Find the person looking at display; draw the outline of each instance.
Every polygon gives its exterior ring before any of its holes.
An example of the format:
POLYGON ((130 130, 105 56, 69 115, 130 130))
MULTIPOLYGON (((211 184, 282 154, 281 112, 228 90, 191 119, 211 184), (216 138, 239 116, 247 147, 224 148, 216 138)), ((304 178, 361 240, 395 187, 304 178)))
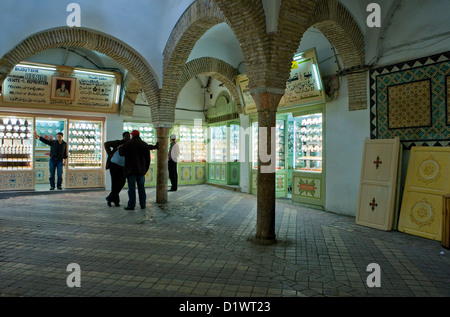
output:
POLYGON ((56 140, 48 140, 41 136, 39 136, 35 131, 35 138, 46 144, 50 146, 50 154, 49 163, 50 179, 49 177, 50 185, 50 190, 55 190, 55 170, 57 173, 57 186, 58 190, 62 190, 62 182, 63 168, 66 164, 66 161, 68 157, 68 148, 66 143, 63 138, 64 134, 61 132, 57 133, 56 140))
POLYGON ((140 138, 140 132, 134 129, 131 133, 132 139, 119 147, 118 150, 120 155, 125 157, 125 173, 128 184, 128 194, 129 200, 125 210, 134 210, 136 205, 136 183, 137 185, 139 198, 139 202, 141 209, 146 209, 145 176, 149 169, 150 165, 150 150, 148 144, 140 138))
POLYGON ((176 143, 176 135, 172 134, 170 137, 170 147, 168 157, 168 162, 169 178, 171 182, 171 189, 168 191, 177 191, 178 184, 178 180, 177 167, 178 157, 180 152, 178 143, 176 143))
POLYGON ((109 169, 111 177, 111 192, 106 199, 108 206, 111 207, 111 203, 114 203, 118 208, 120 205, 120 197, 119 195, 124 186, 125 186, 126 180, 124 172, 125 161, 120 157, 118 157, 119 153, 117 152, 118 146, 122 145, 130 140, 130 132, 123 132, 123 139, 121 140, 108 141, 103 144, 108 155, 106 166, 106 170, 109 169))

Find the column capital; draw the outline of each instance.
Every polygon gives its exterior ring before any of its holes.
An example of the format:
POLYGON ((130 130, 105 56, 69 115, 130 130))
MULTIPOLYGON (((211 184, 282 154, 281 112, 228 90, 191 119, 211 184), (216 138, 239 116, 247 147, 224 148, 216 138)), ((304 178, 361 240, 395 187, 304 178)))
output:
POLYGON ((256 88, 251 88, 250 90, 253 98, 257 106, 258 112, 264 112, 269 111, 276 112, 279 104, 282 98, 286 91, 280 89, 268 87, 258 87, 256 88))

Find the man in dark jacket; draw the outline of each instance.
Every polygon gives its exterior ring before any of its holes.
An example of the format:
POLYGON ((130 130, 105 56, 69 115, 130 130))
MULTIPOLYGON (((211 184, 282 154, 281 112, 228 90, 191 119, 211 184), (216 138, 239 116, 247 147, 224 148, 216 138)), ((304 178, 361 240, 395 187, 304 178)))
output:
POLYGON ((110 161, 116 153, 119 146, 129 141, 130 139, 130 132, 123 132, 123 139, 121 140, 108 141, 103 144, 108 155, 106 166, 106 170, 109 169, 111 177, 111 193, 106 198, 108 206, 111 207, 112 201, 116 206, 120 206, 120 197, 119 195, 124 186, 126 182, 124 171, 124 167, 116 163, 110 161))
POLYGON ((131 132, 132 139, 119 147, 119 154, 125 157, 125 174, 127 178, 128 186, 129 190, 128 191, 129 200, 125 210, 134 210, 136 203, 136 182, 138 190, 139 200, 141 209, 146 209, 145 176, 149 169, 150 163, 150 150, 148 144, 141 139, 139 131, 135 130, 131 132))
POLYGON ((35 138, 46 144, 50 146, 50 154, 49 163, 50 179, 49 177, 50 185, 50 190, 55 190, 55 169, 57 172, 57 186, 58 190, 62 190, 62 182, 63 168, 66 164, 66 161, 68 157, 68 152, 67 143, 63 139, 63 133, 59 132, 56 137, 56 140, 48 140, 38 135, 35 131, 35 138))

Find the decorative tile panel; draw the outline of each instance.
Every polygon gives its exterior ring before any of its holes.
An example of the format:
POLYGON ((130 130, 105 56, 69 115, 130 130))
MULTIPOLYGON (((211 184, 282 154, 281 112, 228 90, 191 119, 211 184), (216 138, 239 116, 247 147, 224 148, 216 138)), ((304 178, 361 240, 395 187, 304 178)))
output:
POLYGON ((428 127, 432 125, 431 83, 431 80, 426 80, 413 83, 397 85, 388 87, 388 121, 389 129, 421 127, 428 127))
POLYGON ((429 146, 446 146, 450 145, 449 97, 450 51, 441 54, 376 69, 370 72, 371 134, 371 139, 392 139, 398 136, 406 149, 416 145, 429 146))
POLYGON ((69 171, 67 175, 67 181, 66 188, 93 188, 104 187, 103 178, 103 169, 98 171, 69 171))
POLYGON ((15 172, 13 171, 8 173, 0 173, 0 190, 29 190, 27 189, 34 190, 33 176, 33 171, 25 172, 15 172))

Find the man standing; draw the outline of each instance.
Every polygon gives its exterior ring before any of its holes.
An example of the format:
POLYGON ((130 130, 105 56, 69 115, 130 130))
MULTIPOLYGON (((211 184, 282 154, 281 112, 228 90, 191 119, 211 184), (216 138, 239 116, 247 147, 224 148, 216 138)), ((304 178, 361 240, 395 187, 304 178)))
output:
POLYGON ((46 144, 50 146, 50 154, 49 163, 50 179, 49 177, 50 185, 50 190, 55 190, 55 169, 57 172, 57 186, 58 190, 62 190, 62 182, 63 168, 66 164, 66 161, 68 157, 68 150, 67 143, 63 139, 63 133, 59 132, 56 137, 56 140, 48 140, 38 135, 35 131, 35 138, 46 144))
POLYGON ((172 134, 170 137, 170 147, 168 157, 168 162, 169 178, 171 182, 171 189, 168 191, 177 191, 178 183, 177 165, 179 153, 179 146, 176 142, 176 135, 172 134))
POLYGON ((115 160, 111 161, 116 154, 116 156, 120 153, 116 152, 119 146, 129 141, 130 139, 130 132, 123 132, 123 140, 108 141, 103 144, 108 155, 106 166, 106 170, 109 169, 111 177, 111 193, 106 198, 108 206, 111 207, 112 201, 118 208, 120 205, 120 197, 119 195, 124 186, 126 182, 124 171, 124 165, 119 162, 115 160))
POLYGON ((141 209, 146 209, 145 177, 150 165, 150 152, 148 144, 143 141, 140 137, 140 132, 134 129, 131 133, 132 139, 119 147, 119 154, 125 157, 125 174, 127 178, 128 186, 129 190, 128 191, 129 200, 125 210, 134 210, 136 203, 136 182, 138 189, 139 201, 141 209))

